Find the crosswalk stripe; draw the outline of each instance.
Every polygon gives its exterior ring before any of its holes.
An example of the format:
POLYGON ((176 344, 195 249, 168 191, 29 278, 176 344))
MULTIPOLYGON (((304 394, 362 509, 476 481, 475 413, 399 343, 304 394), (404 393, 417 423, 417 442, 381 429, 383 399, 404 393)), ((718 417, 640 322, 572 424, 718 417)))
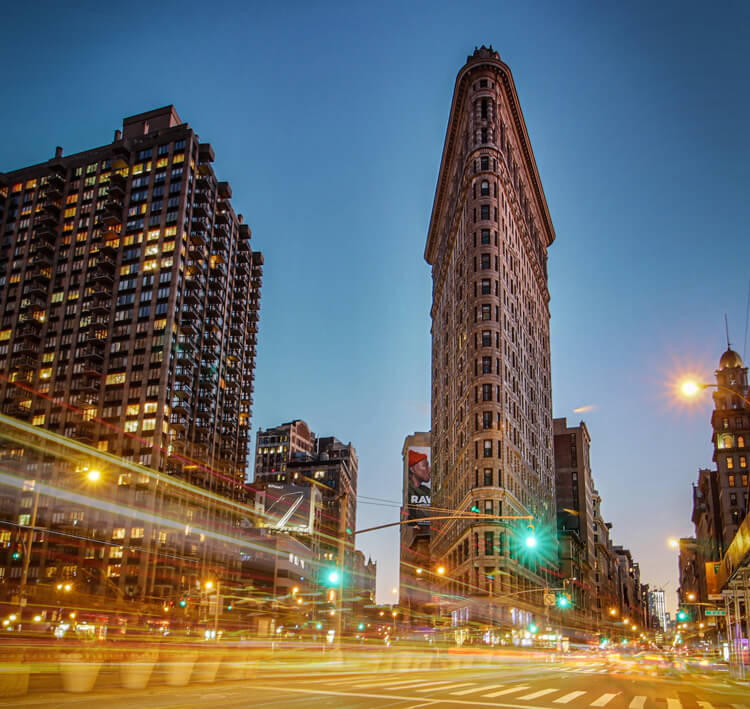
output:
MULTIPOLYGON (((607 705, 613 698, 617 696, 617 693, 605 693, 600 697, 590 704, 590 706, 594 706, 599 707, 607 705)), ((668 707, 668 709, 672 709, 672 707, 668 707)))
POLYGON ((460 687, 464 687, 476 684, 472 682, 463 682, 465 683, 452 684, 452 685, 437 687, 431 687, 424 689, 416 689, 415 691, 420 693, 425 692, 435 691, 439 691, 458 688, 460 687))
POLYGON ((527 685, 523 685, 521 686, 513 687, 486 694, 481 696, 487 698, 492 698, 525 690, 530 687, 527 685))
MULTIPOLYGON (((425 687, 436 685, 450 684, 456 680, 446 680, 429 682, 422 680, 412 679, 394 683, 383 683, 383 682, 365 685, 365 686, 378 686, 385 689, 396 688, 425 687)), ((357 688, 363 687, 363 685, 353 685, 357 688)))
POLYGON ((450 692, 451 695, 456 696, 462 696, 478 692, 492 689, 502 687, 505 685, 499 684, 497 685, 491 685, 461 690, 453 692, 450 692))
POLYGON ((573 691, 555 700, 554 699, 554 703, 561 704, 566 704, 580 696, 585 694, 585 691, 573 691))
POLYGON ((682 705, 679 699, 669 698, 666 699, 667 705, 667 709, 682 709, 682 705))
POLYGON ((556 688, 549 688, 541 690, 519 697, 519 699, 524 700, 529 700, 538 698, 557 691, 559 690, 556 688))
POLYGON ((646 697, 644 696, 635 696, 631 701, 628 709, 643 709, 645 703, 646 697))
POLYGON ((702 709, 714 709, 712 704, 710 702, 704 701, 697 701, 698 706, 702 709))

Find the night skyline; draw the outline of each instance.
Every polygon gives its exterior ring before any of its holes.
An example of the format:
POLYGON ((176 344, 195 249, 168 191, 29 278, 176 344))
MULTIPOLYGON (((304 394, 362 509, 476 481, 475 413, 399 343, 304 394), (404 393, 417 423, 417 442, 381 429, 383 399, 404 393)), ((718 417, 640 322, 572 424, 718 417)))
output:
MULTIPOLYGON (((233 6, 203 32, 209 52, 184 54, 185 39, 201 20, 200 6, 165 6, 148 14, 137 43, 127 30, 145 6, 110 12, 92 4, 65 12, 51 4, 41 24, 38 9, 15 8, 8 13, 0 53, 9 67, 34 37, 36 50, 0 89, 4 142, 0 154, 2 172, 50 159, 59 143, 68 154, 107 142, 122 117, 173 103, 194 129, 216 146, 217 170, 232 183, 236 203, 266 259, 251 447, 257 430, 299 417, 355 446, 359 455, 359 526, 397 519, 401 496, 401 446, 405 435, 429 428, 429 271, 423 251, 454 79, 473 47, 491 43, 513 72, 558 239, 550 251, 553 416, 585 421, 592 435, 592 471, 615 542, 631 549, 647 584, 666 587, 667 608, 673 608, 678 564, 665 539, 690 535, 691 484, 711 459, 710 396, 693 410, 666 396, 677 371, 690 370, 710 382, 725 343, 723 315, 728 314, 732 343, 745 360, 747 175, 743 168, 748 146, 743 124, 747 106, 743 68, 748 42, 741 32, 750 11, 741 3, 724 3, 725 13, 707 18, 698 3, 607 8, 579 2, 570 13, 546 2, 524 9, 488 6, 472 18, 454 16, 448 5, 348 9, 345 22, 337 4, 294 6, 283 15, 262 7, 233 6), (69 37, 86 38, 78 50, 69 37)), ((389 602, 398 564, 398 531, 363 536, 359 545, 379 561, 379 597, 389 602)))

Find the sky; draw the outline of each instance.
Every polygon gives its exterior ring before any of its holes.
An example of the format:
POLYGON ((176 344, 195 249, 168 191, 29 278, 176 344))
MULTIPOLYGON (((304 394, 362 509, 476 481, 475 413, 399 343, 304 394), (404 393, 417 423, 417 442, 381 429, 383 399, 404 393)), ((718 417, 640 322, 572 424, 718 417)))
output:
MULTIPOLYGON (((725 344, 724 314, 734 348, 745 356, 750 212, 748 51, 750 6, 747 2, 477 2, 462 6, 449 2, 213 2, 81 3, 11 3, 0 25, 0 61, 5 68, 0 92, 0 172, 48 160, 58 144, 69 154, 110 142, 123 117, 169 104, 215 149, 217 177, 232 183, 234 209, 244 214, 265 261, 252 429, 302 417, 318 433, 354 443, 359 459, 359 529, 399 519, 402 479, 401 449, 405 435, 429 429, 431 276, 424 248, 456 74, 477 45, 492 44, 512 71, 558 239, 549 250, 553 415, 586 422, 592 437, 592 471, 615 542, 631 549, 646 583, 666 589, 668 606, 674 610, 678 560, 665 539, 691 535, 691 488, 699 467, 711 466, 710 396, 686 406, 670 395, 678 374, 689 371, 710 382, 725 344)), ((391 603, 398 574, 398 531, 392 529, 360 536, 358 546, 378 561, 378 600, 391 603)))

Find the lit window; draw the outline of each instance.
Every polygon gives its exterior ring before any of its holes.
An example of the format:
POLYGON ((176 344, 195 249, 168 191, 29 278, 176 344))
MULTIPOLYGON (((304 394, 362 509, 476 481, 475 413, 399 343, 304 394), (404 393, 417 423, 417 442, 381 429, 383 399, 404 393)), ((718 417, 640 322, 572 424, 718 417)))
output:
POLYGON ((126 531, 125 528, 114 528, 112 534, 112 538, 115 539, 124 539, 126 531))
POLYGON ((109 385, 121 384, 125 383, 126 379, 126 372, 120 372, 107 375, 106 380, 106 384, 109 385))
POLYGON ((126 421, 124 427, 125 432, 129 432, 130 433, 138 431, 138 420, 132 420, 130 421, 126 421))
POLYGON ((40 415, 35 415, 32 420, 32 424, 36 426, 40 426, 44 424, 46 419, 46 415, 44 414, 38 414, 40 415))
POLYGON ((142 538, 143 538, 144 534, 144 528, 132 528, 131 531, 131 538, 135 539, 142 538))

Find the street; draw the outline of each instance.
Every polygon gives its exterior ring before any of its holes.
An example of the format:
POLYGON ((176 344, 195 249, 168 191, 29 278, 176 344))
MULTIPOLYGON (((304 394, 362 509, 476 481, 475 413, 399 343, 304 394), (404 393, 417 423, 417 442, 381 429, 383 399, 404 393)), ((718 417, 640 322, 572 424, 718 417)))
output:
POLYGON ((435 706, 488 706, 541 709, 600 707, 617 709, 750 709, 750 687, 730 681, 723 672, 661 672, 649 667, 627 666, 614 661, 592 659, 548 662, 495 662, 472 667, 454 667, 445 669, 368 672, 321 672, 318 666, 314 672, 306 673, 303 666, 296 672, 275 672, 272 664, 260 671, 254 680, 197 685, 180 688, 158 686, 140 691, 97 689, 86 695, 74 695, 48 691, 33 692, 26 697, 5 701, 5 707, 61 707, 74 706, 78 709, 99 709, 105 704, 110 709, 141 706, 151 709, 176 709, 180 707, 284 707, 297 706, 408 708, 435 706))

